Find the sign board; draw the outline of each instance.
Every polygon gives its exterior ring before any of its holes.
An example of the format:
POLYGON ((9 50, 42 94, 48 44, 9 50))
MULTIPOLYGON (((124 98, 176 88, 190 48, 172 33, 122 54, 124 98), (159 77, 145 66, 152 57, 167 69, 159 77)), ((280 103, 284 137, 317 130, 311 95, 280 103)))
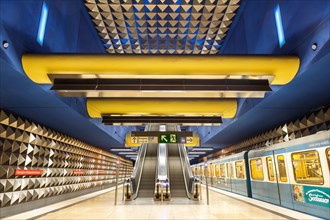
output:
POLYGON ((183 144, 187 147, 192 147, 199 146, 200 144, 200 140, 198 134, 197 134, 190 132, 182 132, 184 133, 176 132, 155 132, 151 133, 151 132, 147 133, 146 131, 145 136, 140 135, 142 134, 141 132, 137 134, 139 135, 131 134, 127 134, 126 137, 126 147, 138 147, 142 145, 143 144, 152 143, 150 144, 167 143, 176 143, 183 144), (185 136, 185 135, 189 135, 190 136, 185 136), (149 134, 150 136, 147 135, 149 134))
POLYGON ((191 147, 200 146, 200 140, 199 135, 194 133, 193 136, 187 136, 185 142, 185 147, 191 147))
POLYGON ((307 203, 319 206, 328 207, 329 207, 330 203, 330 189, 328 188, 312 186, 296 185, 292 185, 293 196, 293 200, 296 202, 301 203, 307 203))
POLYGON ((180 137, 180 143, 185 144, 186 142, 186 137, 180 137))
POLYGON ((73 173, 74 174, 82 175, 85 174, 85 170, 74 170, 73 173))
POLYGON ((158 137, 151 136, 149 137, 148 138, 148 143, 155 144, 159 143, 158 142, 158 137))
POLYGON ((158 137, 139 136, 132 136, 131 134, 127 134, 126 137, 126 146, 129 147, 138 147, 142 145, 140 144, 152 143, 157 144, 158 142, 158 137))
POLYGON ((136 144, 141 144, 148 143, 149 139, 148 137, 144 137, 140 136, 142 137, 131 136, 131 143, 136 144))
POLYGON ((186 137, 186 144, 193 144, 194 142, 193 141, 193 137, 186 137))
POLYGON ((43 170, 26 170, 16 169, 14 175, 17 176, 41 176, 43 172, 43 170))
POLYGON ((178 143, 178 139, 176 134, 161 134, 159 138, 159 143, 178 143))

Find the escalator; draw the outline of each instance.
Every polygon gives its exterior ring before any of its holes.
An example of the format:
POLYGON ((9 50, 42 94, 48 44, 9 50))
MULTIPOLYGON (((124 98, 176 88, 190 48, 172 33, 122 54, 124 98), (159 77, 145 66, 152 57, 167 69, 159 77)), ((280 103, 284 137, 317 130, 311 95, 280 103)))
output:
MULTIPOLYGON (((127 195, 132 195, 126 199, 147 198, 160 198, 157 197, 160 185, 165 187, 166 194, 170 192, 170 197, 187 197, 190 199, 197 200, 194 191, 196 182, 191 172, 189 161, 185 147, 181 144, 176 144, 143 144, 140 148, 134 169, 131 177, 129 181, 130 191, 127 195), (159 149, 164 149, 160 151, 159 149)), ((176 126, 157 125, 148 127, 147 131, 180 131, 180 128, 176 126)))
POLYGON ((171 193, 171 197, 187 197, 187 195, 184 177, 181 160, 180 157, 179 148, 178 144, 168 144, 168 157, 169 171, 170 185, 171 193))
POLYGON ((143 169, 139 186, 138 194, 137 198, 143 198, 147 197, 149 198, 153 198, 154 194, 155 186, 155 177, 157 161, 157 151, 158 147, 157 144, 148 144, 147 146, 143 169))

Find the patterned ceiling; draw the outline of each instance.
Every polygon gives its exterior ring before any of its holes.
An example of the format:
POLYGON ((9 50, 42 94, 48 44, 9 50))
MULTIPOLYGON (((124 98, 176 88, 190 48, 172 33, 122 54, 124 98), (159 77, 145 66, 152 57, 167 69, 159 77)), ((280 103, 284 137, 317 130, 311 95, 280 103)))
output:
POLYGON ((85 4, 90 14, 101 39, 108 53, 113 54, 217 54, 232 22, 236 12, 239 7, 239 0, 85 0, 85 4))

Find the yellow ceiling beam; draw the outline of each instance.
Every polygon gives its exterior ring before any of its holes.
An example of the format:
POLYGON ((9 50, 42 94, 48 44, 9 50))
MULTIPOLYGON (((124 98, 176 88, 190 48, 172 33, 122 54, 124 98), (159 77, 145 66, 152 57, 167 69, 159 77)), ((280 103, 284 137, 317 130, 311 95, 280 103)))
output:
POLYGON ((237 101, 233 99, 219 100, 214 100, 200 99, 196 100, 186 99, 176 99, 178 100, 170 99, 87 99, 87 110, 90 117, 95 118, 100 118, 103 114, 124 115, 178 115, 193 116, 202 115, 209 116, 220 115, 225 118, 232 118, 235 116, 237 109, 237 101))
POLYGON ((280 85, 285 84, 289 82, 293 79, 299 68, 300 62, 298 57, 294 56, 155 56, 113 55, 49 55, 41 54, 37 55, 29 54, 22 55, 22 64, 24 70, 30 79, 37 83, 47 84, 51 83, 48 74, 98 74, 126 78, 141 76, 142 78, 173 77, 179 75, 184 78, 195 78, 198 76, 208 78, 230 75, 233 76, 255 76, 272 75, 275 79, 270 83, 280 85))

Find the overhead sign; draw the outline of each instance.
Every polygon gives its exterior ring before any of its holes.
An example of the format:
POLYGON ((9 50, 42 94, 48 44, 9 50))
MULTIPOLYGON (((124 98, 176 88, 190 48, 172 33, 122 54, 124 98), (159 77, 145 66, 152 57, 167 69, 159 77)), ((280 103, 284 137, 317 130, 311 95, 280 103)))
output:
POLYGON ((192 138, 194 137, 186 137, 186 142, 184 143, 188 144, 192 144, 194 139, 192 138))
POLYGON ((148 137, 141 137, 131 136, 131 143, 136 144, 141 144, 148 143, 148 137))
POLYGON ((161 134, 159 138, 159 143, 178 143, 178 139, 176 134, 161 134))
POLYGON ((191 147, 200 146, 200 140, 199 135, 194 133, 193 136, 189 136, 185 137, 185 144, 184 142, 185 147, 191 147))
POLYGON ((183 144, 187 147, 192 147, 199 146, 200 144, 200 140, 198 135, 194 133, 190 132, 181 133, 177 132, 167 132, 169 133, 163 132, 158 132, 153 133, 150 133, 150 136, 146 135, 144 136, 140 136, 140 134, 136 135, 132 133, 133 134, 127 134, 126 137, 126 147, 138 147, 142 145, 143 144, 152 143, 150 144, 167 143, 174 143, 183 144), (187 134, 190 136, 183 136, 187 134))
POLYGON ((142 145, 140 144, 152 143, 157 144, 158 142, 158 137, 149 136, 151 137, 145 136, 132 136, 131 134, 127 134, 126 137, 126 146, 129 147, 138 147, 142 145))

